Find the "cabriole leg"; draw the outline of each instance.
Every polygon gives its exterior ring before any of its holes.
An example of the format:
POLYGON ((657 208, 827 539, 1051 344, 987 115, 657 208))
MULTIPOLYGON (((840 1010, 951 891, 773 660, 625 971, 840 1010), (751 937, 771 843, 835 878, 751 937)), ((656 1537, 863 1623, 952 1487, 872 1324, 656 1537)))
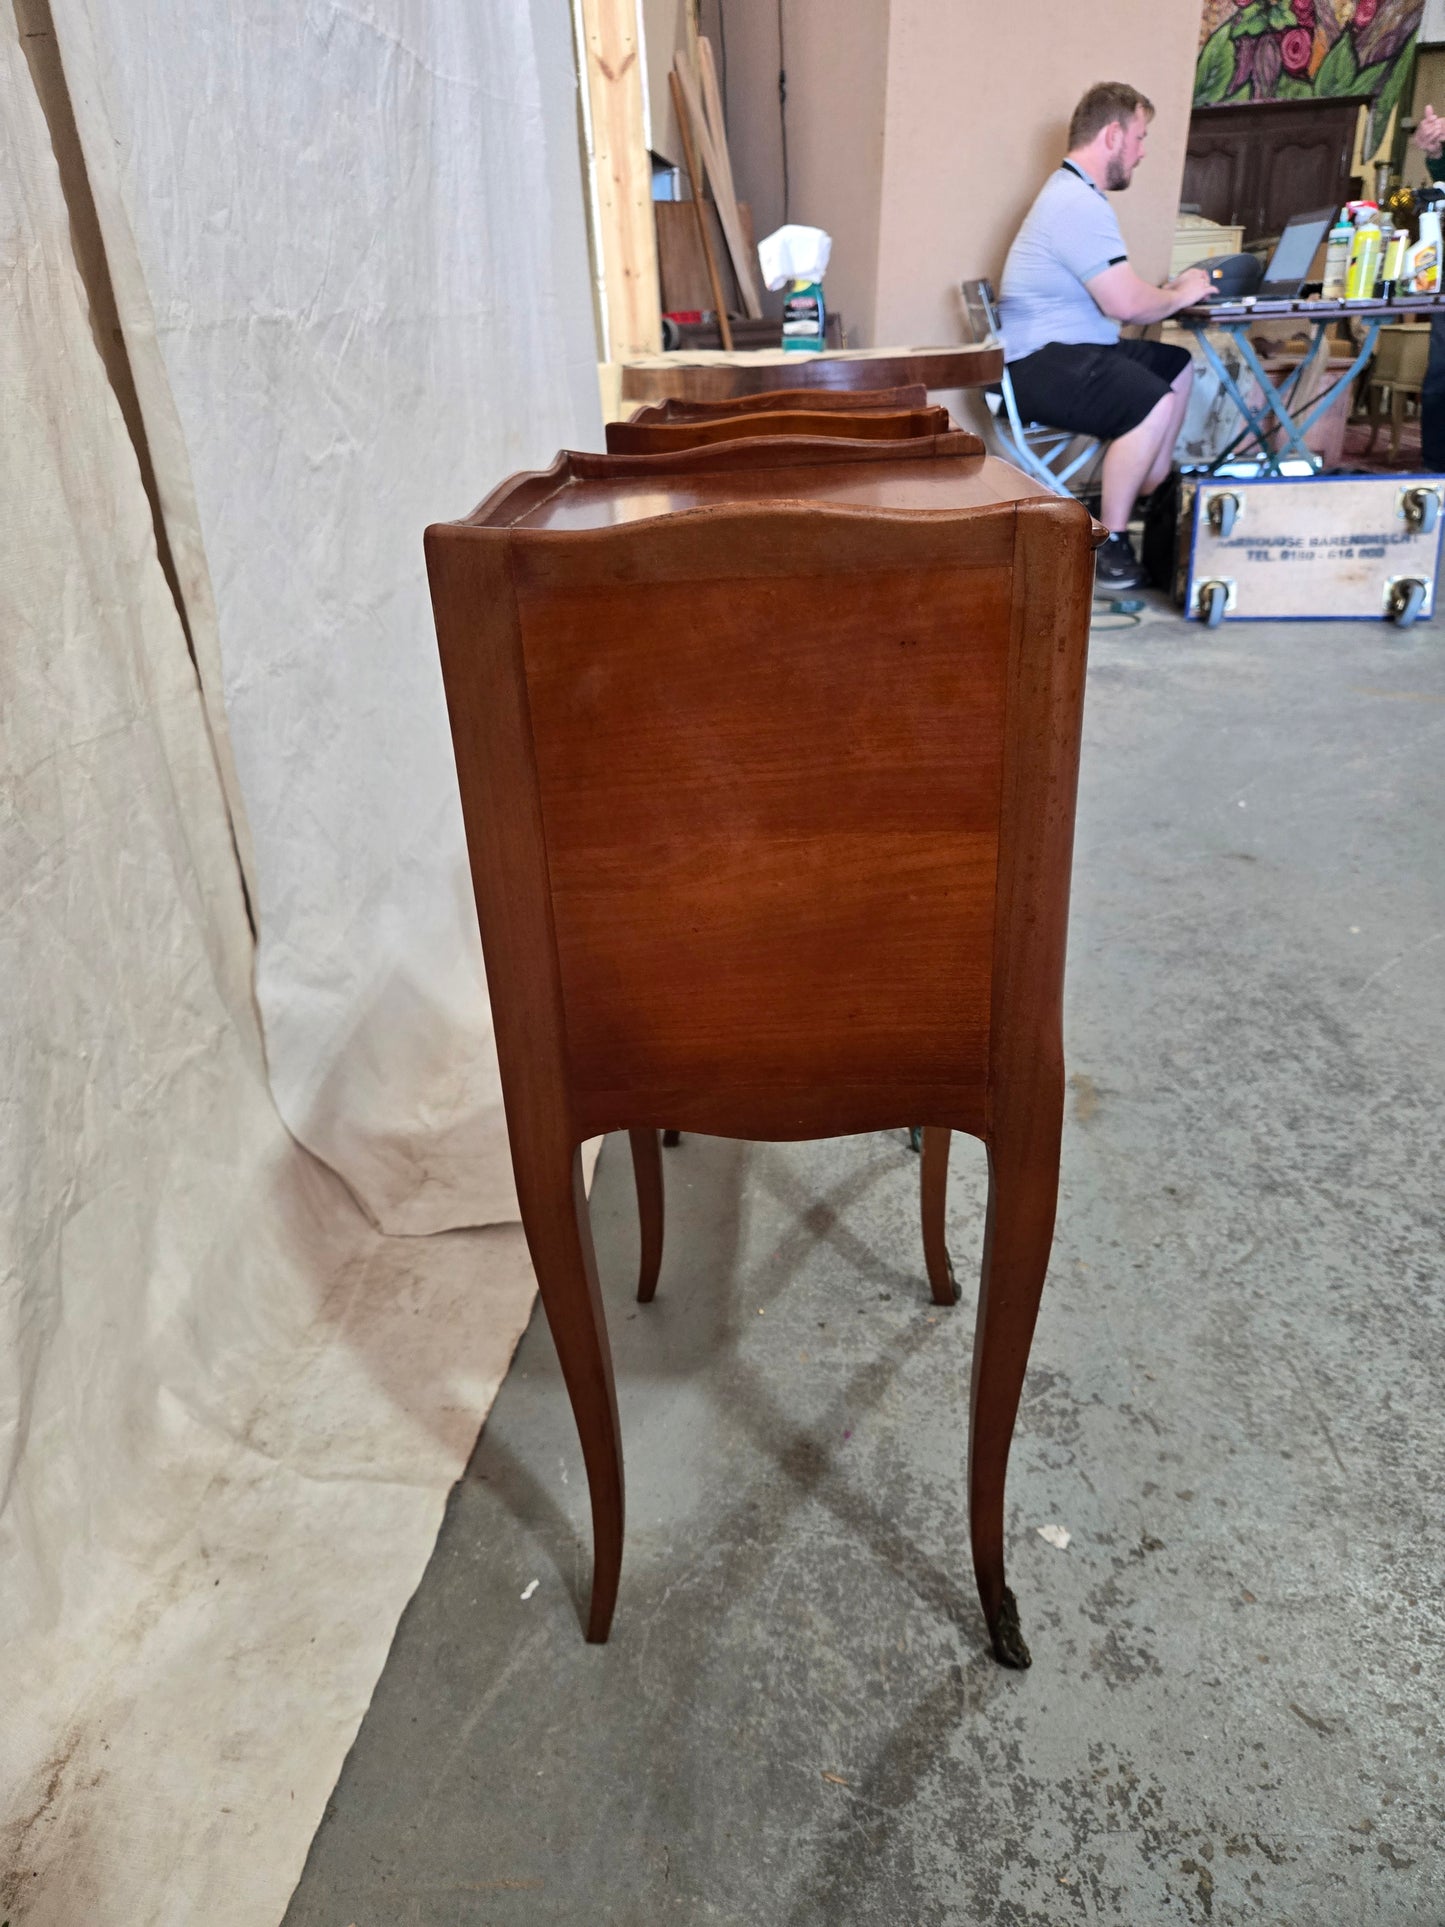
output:
POLYGON ((977 1584, 995 1655, 1005 1665, 1021 1669, 1032 1663, 1004 1571, 1004 1492, 1009 1451, 1051 1246, 1058 1185, 1058 1129, 1038 1133, 1046 1142, 1012 1147, 1007 1140, 988 1143, 989 1192, 972 1373, 969 1462, 970 1531, 977 1584))
POLYGON ((925 1127, 922 1134, 921 1209, 924 1253, 933 1302, 950 1307, 957 1302, 959 1294, 946 1243, 945 1215, 951 1130, 939 1127, 925 1127))
POLYGON ((643 1303, 652 1302, 659 1278, 664 1236, 664 1180, 658 1131, 651 1129, 632 1129, 629 1134, 640 1221, 640 1259, 637 1298, 643 1303))
POLYGON ((525 1135, 513 1128, 513 1159, 524 1230, 579 1433, 590 1492, 594 1545, 594 1574, 586 1637, 591 1642, 606 1641, 617 1597, 624 1530, 623 1462, 614 1379, 578 1146, 555 1150, 519 1142, 525 1135))

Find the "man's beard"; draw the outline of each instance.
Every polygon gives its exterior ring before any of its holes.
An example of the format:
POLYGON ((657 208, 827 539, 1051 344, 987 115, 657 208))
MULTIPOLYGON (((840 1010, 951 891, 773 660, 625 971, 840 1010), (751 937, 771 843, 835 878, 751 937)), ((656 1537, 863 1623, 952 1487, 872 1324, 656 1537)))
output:
POLYGON ((1110 157, 1106 165, 1105 186, 1108 191, 1122 191, 1130 185, 1131 171, 1127 170, 1121 157, 1110 157))

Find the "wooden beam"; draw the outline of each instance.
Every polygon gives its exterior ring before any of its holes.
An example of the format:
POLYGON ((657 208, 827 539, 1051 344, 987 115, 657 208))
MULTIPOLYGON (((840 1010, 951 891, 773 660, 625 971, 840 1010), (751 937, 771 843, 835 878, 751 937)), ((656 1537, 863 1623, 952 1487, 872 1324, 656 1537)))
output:
POLYGON ((661 350, 660 294, 649 159, 645 138, 644 87, 637 0, 576 0, 590 119, 589 167, 592 177, 593 240, 602 288, 602 304, 607 338, 604 359, 616 360, 661 350))

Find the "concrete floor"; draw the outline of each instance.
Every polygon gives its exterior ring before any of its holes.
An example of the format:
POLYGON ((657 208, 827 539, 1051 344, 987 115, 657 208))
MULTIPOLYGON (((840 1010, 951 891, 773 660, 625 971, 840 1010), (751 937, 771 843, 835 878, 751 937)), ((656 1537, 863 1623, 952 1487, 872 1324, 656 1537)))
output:
POLYGON ((977 1145, 956 1141, 949 1220, 965 1304, 939 1314, 928 1301, 916 1224, 917 1165, 900 1135, 781 1147, 692 1139, 668 1155, 669 1242, 657 1304, 631 1302, 636 1233, 625 1144, 606 1145, 593 1196, 628 1458, 630 1524, 618 1620, 608 1648, 584 1646, 577 1619, 589 1572, 580 1454, 543 1318, 534 1317, 409 1612, 287 1918, 288 1927, 511 1927, 511 1923, 760 1923, 770 1927, 1049 1927, 1073 1921, 1435 1926, 1445 1920, 1445 1722, 1442 1718, 1442 1069, 1445 1065, 1445 626, 1237 625, 1212 635, 1155 609, 1139 627, 1094 638, 1065 1025, 1071 1081, 1057 1242, 1012 1462, 1010 1561, 1034 1669, 1009 1675, 989 1658, 968 1569, 962 1451, 984 1175, 977 1145), (1054 1523, 1073 1535, 1061 1551, 1036 1530, 1054 1523))

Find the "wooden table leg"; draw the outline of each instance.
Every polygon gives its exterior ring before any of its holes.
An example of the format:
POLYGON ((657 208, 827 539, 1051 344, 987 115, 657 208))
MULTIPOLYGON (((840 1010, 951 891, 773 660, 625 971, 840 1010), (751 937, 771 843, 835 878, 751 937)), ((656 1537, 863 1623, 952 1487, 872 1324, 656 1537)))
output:
POLYGON ((928 1278, 935 1304, 949 1306, 957 1304, 959 1292, 947 1248, 945 1214, 951 1132, 947 1128, 925 1127, 922 1134, 921 1205, 923 1241, 928 1278))
POLYGON ((1367 455, 1372 452, 1379 425, 1379 390, 1375 384, 1371 384, 1367 387, 1365 397, 1366 413, 1370 428, 1370 432, 1364 451, 1367 455))
POLYGON ((594 1572, 586 1638, 597 1644, 607 1639, 618 1592, 625 1516, 623 1462, 614 1377, 582 1173, 580 1148, 545 1143, 513 1126, 513 1162, 524 1231, 579 1432, 590 1492, 594 1545, 594 1572))
POLYGON ((1003 1665, 1022 1669, 1031 1663, 1014 1596, 1004 1580, 1004 1495, 1009 1450, 1051 1247, 1057 1194, 1062 1089, 1060 1085, 1057 1122, 1047 1119, 1037 1131, 1021 1130, 988 1142, 989 1193, 972 1372, 969 1465, 970 1527, 976 1579, 995 1654, 1003 1665))
POLYGON ((640 1303, 652 1302, 659 1278, 664 1236, 664 1185, 659 1134, 655 1129, 631 1129, 629 1135, 640 1220, 640 1260, 637 1296, 640 1303))

